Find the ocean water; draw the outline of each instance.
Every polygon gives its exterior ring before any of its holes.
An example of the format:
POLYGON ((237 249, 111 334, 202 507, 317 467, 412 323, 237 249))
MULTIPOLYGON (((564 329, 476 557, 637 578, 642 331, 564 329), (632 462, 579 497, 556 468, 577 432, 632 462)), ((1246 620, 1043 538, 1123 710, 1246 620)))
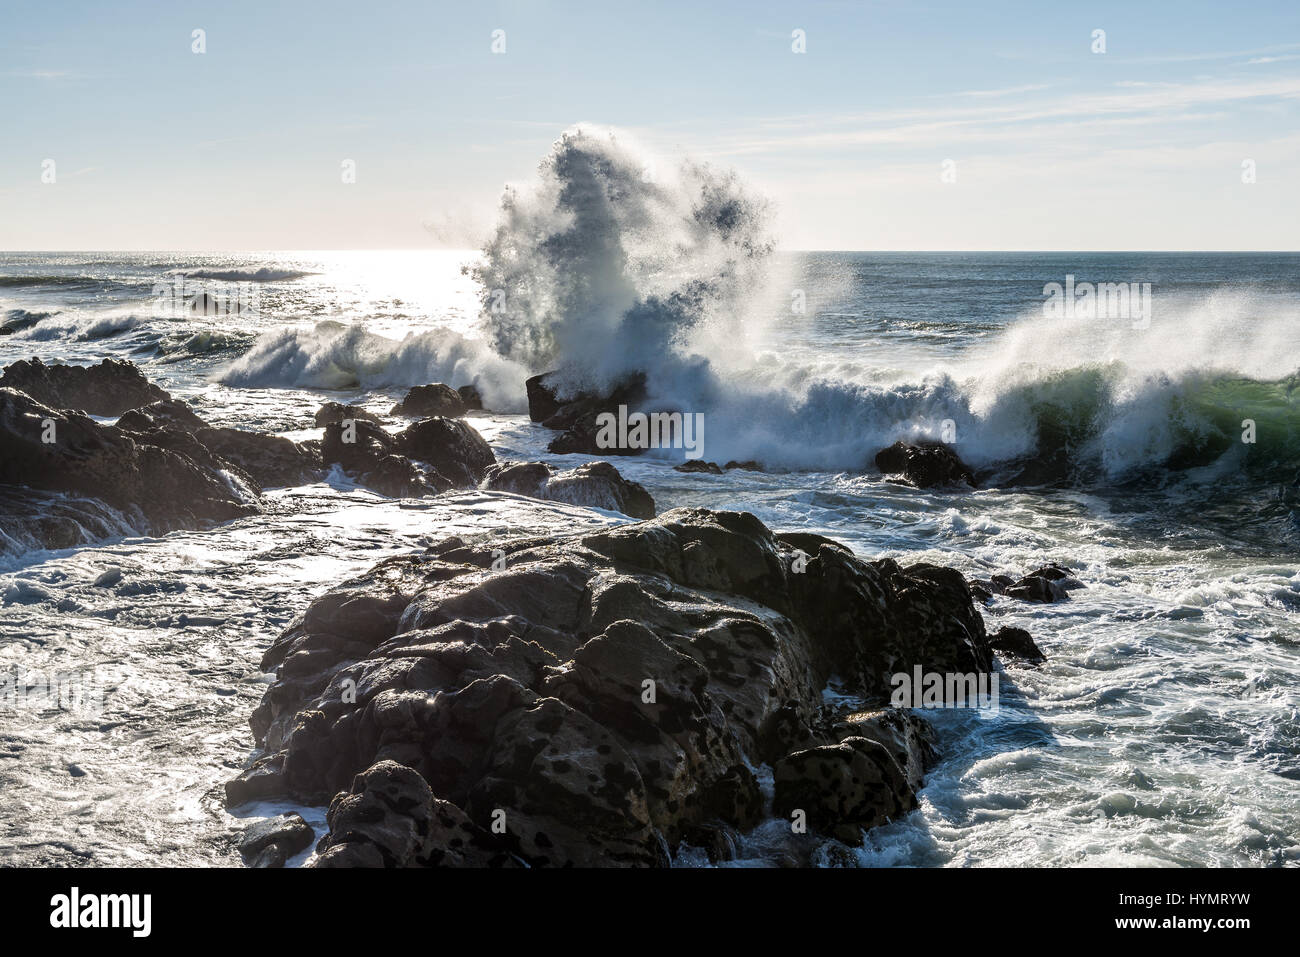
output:
MULTIPOLYGON (((1293 254, 1025 253, 782 253, 762 240, 761 216, 743 192, 684 217, 672 196, 613 202, 596 223, 586 203, 561 220, 570 245, 545 242, 564 194, 543 190, 517 203, 483 251, 0 254, 0 363, 28 357, 79 364, 124 357, 213 423, 312 438, 312 412, 329 398, 384 412, 413 384, 477 382, 492 412, 470 416, 502 460, 583 461, 545 452, 551 433, 527 419, 523 377, 564 364, 572 387, 607 383, 631 367, 648 371, 653 398, 706 416, 705 459, 760 459, 766 472, 675 473, 681 449, 615 460, 620 471, 649 488, 661 510, 684 505, 750 510, 774 528, 824 532, 866 556, 937 562, 980 577, 1063 562, 1087 585, 1067 602, 1035 606, 998 597, 984 613, 990 627, 1025 626, 1049 658, 1040 668, 1005 661, 999 709, 932 711, 942 754, 911 816, 870 832, 855 858, 864 866, 1062 865, 1257 866, 1300 863, 1300 427, 1300 256, 1293 254), (884 479, 869 464, 876 450, 898 438, 940 437, 946 427, 965 459, 995 478, 1049 448, 1070 466, 1044 486, 925 492, 884 479), (1043 315, 1044 284, 1076 281, 1152 283, 1150 321, 1043 315), (187 290, 241 298, 241 312, 204 317, 161 296, 184 273, 187 290), (1242 419, 1256 421, 1256 443, 1241 442, 1242 419)), ((220 788, 251 755, 247 718, 270 680, 256 666, 262 650, 320 592, 385 558, 453 534, 478 537, 626 521, 616 514, 475 491, 404 503, 373 495, 336 473, 318 485, 270 492, 268 513, 207 530, 148 537, 131 528, 85 547, 46 553, 12 540, 0 547, 0 668, 94 679, 104 707, 88 712, 10 701, 0 721, 0 862, 15 864, 238 864, 228 839, 247 823, 223 809, 220 788)), ((740 863, 763 863, 776 821, 751 836, 740 863)), ((264 805, 240 810, 244 819, 282 809, 264 805)), ((320 827, 324 809, 299 809, 320 827)))

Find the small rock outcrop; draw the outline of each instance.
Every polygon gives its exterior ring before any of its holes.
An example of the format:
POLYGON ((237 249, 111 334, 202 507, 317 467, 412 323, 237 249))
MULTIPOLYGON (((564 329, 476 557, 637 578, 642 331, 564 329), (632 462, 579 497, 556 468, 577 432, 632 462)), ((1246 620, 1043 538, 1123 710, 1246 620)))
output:
POLYGON ((1039 648, 1028 631, 1019 627, 1005 626, 989 637, 990 647, 1001 655, 1008 654, 1021 659, 1031 664, 1036 665, 1046 661, 1046 656, 1039 648))
POLYGON ((358 477, 360 483, 381 493, 396 497, 416 497, 459 488, 475 488, 495 461, 495 454, 473 427, 458 419, 432 418, 418 421, 399 433, 390 433, 373 421, 358 419, 327 423, 320 447, 321 457, 326 466, 335 464, 358 477))
POLYGON ((466 409, 480 411, 484 409, 483 400, 476 385, 472 384, 468 384, 458 387, 457 391, 466 409))
POLYGON ((1007 575, 994 575, 989 579, 971 581, 972 596, 982 602, 990 602, 995 594, 1033 603, 1050 603, 1069 600, 1069 591, 1087 587, 1067 569, 1057 564, 1048 564, 1017 579, 1007 575))
POLYGON ((615 511, 635 518, 652 519, 656 513, 655 503, 649 492, 640 484, 626 479, 608 462, 599 461, 586 463, 572 470, 558 471, 546 463, 505 463, 489 469, 482 483, 482 488, 515 493, 534 498, 615 511))
POLYGON ((965 484, 972 487, 976 485, 973 471, 965 464, 949 446, 935 442, 921 442, 910 444, 900 441, 878 452, 875 458, 876 467, 884 474, 901 474, 910 482, 919 488, 929 488, 948 485, 965 484))
POLYGON ((390 414, 416 418, 435 417, 456 417, 463 416, 468 408, 461 394, 456 390, 444 384, 438 383, 410 388, 403 400, 393 407, 390 414))
POLYGON ((345 420, 363 420, 378 424, 381 420, 377 415, 358 405, 330 401, 323 404, 316 412, 314 418, 314 426, 321 429, 330 424, 339 423, 345 420))
POLYGON ((640 454, 640 449, 602 448, 595 443, 599 430, 596 419, 606 412, 617 414, 618 406, 626 406, 631 409, 645 398, 645 377, 639 373, 629 376, 609 390, 608 394, 599 395, 583 392, 561 398, 554 383, 557 373, 549 373, 529 378, 525 383, 531 420, 562 433, 548 445, 548 450, 557 454, 575 453, 608 456, 640 454))
POLYGON ((239 845, 239 850, 246 864, 253 867, 282 867, 287 860, 310 846, 314 838, 314 831, 297 813, 287 812, 254 824, 246 830, 239 845))

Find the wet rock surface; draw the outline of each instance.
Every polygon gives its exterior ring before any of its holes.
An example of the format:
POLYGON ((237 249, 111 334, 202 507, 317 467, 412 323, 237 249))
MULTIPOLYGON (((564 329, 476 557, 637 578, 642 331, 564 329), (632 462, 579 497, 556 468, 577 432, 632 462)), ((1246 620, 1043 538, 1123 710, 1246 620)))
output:
POLYGON ((297 813, 287 812, 253 825, 245 831, 239 845, 240 853, 246 863, 255 867, 278 867, 283 865, 287 860, 310 846, 314 838, 314 831, 297 813))
POLYGON ((361 484, 381 493, 396 497, 414 497, 476 486, 495 461, 495 455, 473 427, 458 419, 432 418, 418 421, 401 432, 391 433, 373 421, 357 419, 327 423, 320 447, 321 458, 326 466, 337 464, 346 472, 353 474, 361 484))
POLYGON ((1087 587, 1065 567, 1055 564, 1048 564, 1019 578, 1007 575, 995 575, 985 580, 975 580, 971 582, 971 593, 977 600, 988 603, 995 596, 1003 596, 1031 603, 1049 603, 1067 601, 1071 590, 1087 587))
POLYGON ((1031 664, 1036 665, 1046 661, 1046 656, 1039 648, 1028 631, 1019 627, 1004 626, 990 637, 990 647, 1000 654, 1007 654, 1021 659, 1031 664))
POLYGON ((772 814, 802 809, 813 831, 857 843, 863 829, 908 813, 933 750, 925 721, 887 708, 890 673, 919 665, 934 671, 981 671, 992 667, 991 649, 963 577, 947 568, 858 559, 841 546, 815 535, 777 536, 750 514, 678 508, 651 520, 587 534, 468 543, 452 538, 422 554, 391 560, 318 599, 269 649, 262 665, 277 673, 251 723, 264 756, 226 788, 229 804, 272 795, 331 805, 330 832, 318 848, 321 866, 418 866, 430 864, 664 865, 687 844, 724 860, 740 838, 772 814), (831 718, 821 694, 833 674, 847 691, 881 703, 881 711, 831 718), (754 770, 770 764, 777 786, 775 806, 764 797, 754 770), (798 572, 792 570, 796 548, 808 556, 798 572))
POLYGON ((652 496, 638 483, 626 479, 608 462, 590 462, 571 470, 560 471, 543 462, 500 464, 489 469, 481 486, 487 489, 509 492, 535 498, 615 511, 637 518, 653 518, 657 511, 652 496))
MULTIPOLYGON (((261 511, 252 489, 222 472, 225 465, 200 446, 190 452, 152 443, 135 433, 99 423, 78 411, 53 409, 18 391, 0 388, 0 484, 45 492, 66 492, 89 496, 121 512, 135 528, 157 534, 180 528, 198 527, 261 511)), ((53 547, 64 547, 55 528, 53 547)))
POLYGON ((973 471, 963 462, 951 448, 941 443, 921 442, 910 444, 900 441, 876 453, 875 464, 884 474, 900 474, 920 489, 963 484, 972 487, 976 484, 973 471))
POLYGON ((121 360, 105 359, 97 366, 47 365, 37 359, 17 361, 6 367, 0 377, 0 387, 20 391, 44 405, 54 408, 78 410, 97 416, 118 416, 131 409, 170 398, 169 394, 149 381, 133 363, 121 360))
POLYGON ((347 419, 368 421, 378 424, 381 420, 377 415, 358 405, 352 404, 345 404, 332 401, 323 404, 316 412, 314 418, 314 425, 318 428, 323 428, 329 424, 340 423, 347 419))
POLYGON ((620 405, 632 409, 645 398, 645 378, 641 375, 630 376, 603 395, 580 393, 570 396, 561 396, 555 384, 556 373, 548 373, 529 378, 526 382, 530 418, 546 427, 564 433, 548 444, 548 451, 558 454, 576 453, 606 456, 637 455, 642 450, 631 448, 602 448, 597 445, 598 417, 605 412, 616 414, 620 405))
POLYGON ((440 416, 445 417, 454 417, 463 416, 469 408, 458 391, 443 383, 412 387, 403 399, 393 407, 390 414, 419 418, 440 416))

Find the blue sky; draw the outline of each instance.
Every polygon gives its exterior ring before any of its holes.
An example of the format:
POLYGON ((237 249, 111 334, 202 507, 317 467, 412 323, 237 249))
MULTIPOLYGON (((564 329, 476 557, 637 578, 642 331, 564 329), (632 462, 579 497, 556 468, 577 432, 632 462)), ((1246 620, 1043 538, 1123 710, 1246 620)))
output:
POLYGON ((775 201, 782 244, 789 248, 935 249, 1298 249, 1300 239, 1300 3, 1290 0, 1233 3, 693 3, 182 2, 3 2, 0 14, 0 249, 381 248, 470 243, 490 220, 504 183, 526 181, 559 132, 580 121, 618 128, 667 164, 684 155, 731 167, 775 201), (356 183, 341 183, 342 160, 356 161, 356 183), (194 29, 206 31, 206 54, 191 52, 194 29), (492 53, 492 31, 505 30, 506 53, 492 53), (42 162, 55 160, 56 182, 41 183, 42 162), (1096 29, 1105 29, 1106 53, 1091 52, 1096 29), (806 34, 806 53, 791 52, 795 29, 806 34), (1245 160, 1255 163, 1256 183, 1241 182, 1245 160))

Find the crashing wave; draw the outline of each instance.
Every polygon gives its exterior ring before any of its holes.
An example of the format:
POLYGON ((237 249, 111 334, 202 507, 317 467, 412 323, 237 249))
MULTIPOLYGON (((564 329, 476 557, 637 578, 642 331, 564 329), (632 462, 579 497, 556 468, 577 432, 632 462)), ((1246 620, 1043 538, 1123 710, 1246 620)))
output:
POLYGON ((436 382, 476 385, 486 407, 495 411, 518 412, 526 409, 523 382, 527 374, 522 367, 493 353, 482 341, 469 339, 449 330, 433 330, 394 340, 368 331, 364 326, 328 320, 309 328, 284 329, 261 336, 250 350, 224 368, 217 377, 223 384, 247 388, 302 388, 336 390, 358 388, 408 387, 436 382))

